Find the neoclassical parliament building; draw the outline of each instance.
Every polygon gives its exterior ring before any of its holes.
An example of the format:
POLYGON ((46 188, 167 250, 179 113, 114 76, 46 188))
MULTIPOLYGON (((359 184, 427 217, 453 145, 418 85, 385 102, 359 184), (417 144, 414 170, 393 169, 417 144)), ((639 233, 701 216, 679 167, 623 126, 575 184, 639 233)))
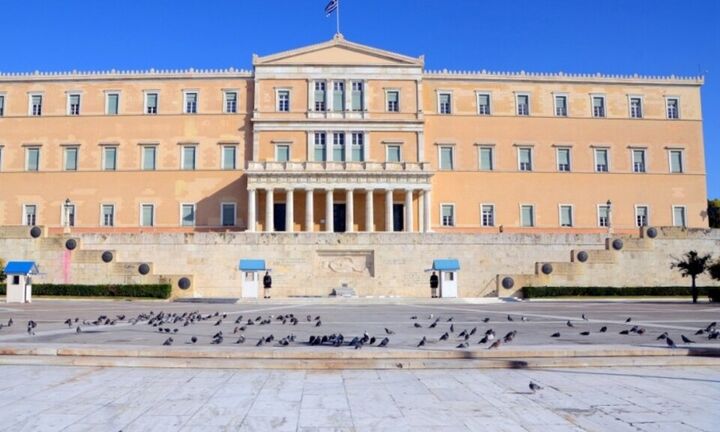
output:
POLYGON ((425 71, 423 57, 411 57, 354 43, 337 34, 331 41, 266 56, 252 56, 253 70, 167 70, 0 74, 0 225, 69 226, 78 231, 145 231, 242 230, 263 232, 440 231, 460 232, 537 231, 601 232, 609 227, 621 232, 646 225, 706 227, 706 190, 699 77, 618 76, 560 73, 425 71))

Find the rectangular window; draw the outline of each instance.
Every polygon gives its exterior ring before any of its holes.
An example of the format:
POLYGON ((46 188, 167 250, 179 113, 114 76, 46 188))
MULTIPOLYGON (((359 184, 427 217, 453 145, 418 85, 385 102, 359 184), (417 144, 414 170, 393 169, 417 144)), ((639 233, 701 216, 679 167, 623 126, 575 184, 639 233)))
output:
POLYGON ((156 170, 156 165, 157 147, 155 146, 144 146, 142 149, 142 170, 156 170))
POLYGON ((440 146, 440 170, 454 170, 454 148, 451 146, 440 146))
POLYGON ((352 111, 364 111, 364 83, 361 81, 352 81, 352 88, 351 101, 352 105, 351 107, 352 111))
POLYGON ((103 170, 110 171, 115 171, 117 167, 117 147, 111 146, 104 146, 103 149, 103 170))
POLYGON ((182 170, 196 170, 196 146, 192 145, 182 146, 182 170))
POLYGON ((26 171, 39 171, 40 155, 40 148, 36 147, 26 148, 26 171))
POLYGON ((642 173, 646 172, 645 149, 633 149, 632 152, 633 172, 638 173, 642 173))
POLYGON ((146 227, 150 227, 154 226, 154 204, 141 204, 141 226, 146 227))
POLYGON ((64 147, 64 171, 76 171, 78 166, 78 147, 64 147))
POLYGON ((198 93, 194 92, 187 92, 183 95, 185 96, 185 114, 197 114, 198 98, 198 93))
POLYGON ((570 150, 569 148, 557 148, 557 165, 558 171, 563 172, 567 172, 571 171, 570 150))
POLYGON ((286 144, 279 144, 277 145, 276 146, 276 156, 275 160, 279 162, 288 162, 290 159, 290 146, 286 144))
POLYGON ((5 97, 4 95, 0 95, 0 116, 4 116, 5 101, 5 97))
POLYGON ((399 91, 395 90, 387 91, 386 95, 387 99, 387 112, 399 112, 399 91))
POLYGON ((196 221, 195 218, 195 204, 181 204, 181 220, 182 226, 195 226, 196 221))
POLYGON ((594 149, 595 161, 595 172, 609 172, 609 167, 608 150, 606 149, 594 149))
POLYGON ((106 93, 106 115, 115 115, 119 114, 119 97, 120 97, 119 93, 106 93))
POLYGON ((322 112, 326 111, 326 83, 323 81, 314 81, 314 110, 318 112, 322 112))
POLYGON ((80 108, 81 96, 78 94, 68 94, 68 115, 75 116, 80 114, 80 108))
POLYGON ((439 106, 439 114, 452 114, 452 97, 451 93, 438 93, 439 102, 438 100, 439 106))
POLYGON ((494 205, 481 205, 481 222, 482 226, 489 227, 494 226, 494 205))
POLYGON ((37 205, 23 205, 23 224, 29 226, 33 226, 37 224, 37 205))
POLYGON ((145 93, 145 102, 146 106, 145 113, 148 114, 153 114, 153 115, 158 113, 158 93, 145 93))
POLYGON ((399 145, 388 145, 387 148, 387 153, 386 158, 387 162, 400 162, 401 160, 401 146, 399 145))
POLYGON ((30 115, 35 116, 40 116, 42 115, 42 111, 43 97, 42 95, 31 95, 30 110, 30 115))
POLYGON ((649 212, 647 206, 635 206, 635 218, 637 227, 641 227, 648 226, 648 220, 649 212))
POLYGON ((486 171, 491 171, 494 169, 493 158, 493 147, 485 147, 481 146, 479 149, 480 157, 480 161, 479 165, 481 170, 486 171))
POLYGON ((532 148, 526 147, 518 147, 519 169, 521 171, 532 171, 533 168, 532 163, 532 148))
POLYGON ((610 207, 606 205, 598 205, 598 227, 610 227, 610 207))
POLYGON ((592 113, 593 117, 599 118, 603 118, 606 116, 605 107, 605 96, 592 96, 592 113))
POLYGON ((454 211, 454 205, 450 204, 441 204, 441 226, 455 226, 454 211))
POLYGON ((643 114, 642 111, 642 99, 638 97, 631 97, 629 101, 630 107, 630 117, 633 118, 642 118, 643 114))
POLYGON ((326 161, 326 132, 316 132, 314 135, 314 161, 326 161))
POLYGON ((342 132, 334 132, 333 135, 333 161, 345 161, 345 134, 342 132))
POLYGON ((232 170, 236 169, 236 158, 237 146, 233 145, 223 145, 222 148, 222 169, 227 170, 232 170))
POLYGON ((236 226, 236 203, 221 203, 221 222, 222 226, 236 226))
POLYGON ((237 113, 238 93, 234 91, 225 91, 225 113, 237 113))
POLYGON ((74 204, 67 204, 67 206, 64 202, 61 206, 62 220, 63 226, 67 226, 74 227, 76 218, 76 209, 74 204))
POLYGON ((673 226, 680 227, 687 227, 686 214, 686 208, 683 206, 673 206, 673 226))
POLYGON ((364 134, 361 132, 353 132, 351 136, 352 140, 351 145, 351 153, 352 161, 359 162, 364 161, 364 134))
POLYGON ((110 227, 114 226, 114 213, 115 207, 111 204, 103 204, 101 207, 102 216, 101 221, 102 226, 110 227))
POLYGON ((490 94, 488 93, 478 93, 477 97, 478 109, 478 115, 491 115, 490 94))
POLYGON ((534 205, 521 205, 521 227, 535 227, 534 205))
POLYGON ((563 95, 555 95, 555 116, 565 117, 568 115, 567 96, 563 95))
POLYGON ((277 110, 280 112, 290 112, 290 90, 278 90, 277 95, 277 110))
POLYGON ((345 103, 345 85, 344 81, 333 81, 333 111, 339 112, 344 111, 345 103))
POLYGON ((669 150, 670 170, 671 173, 680 173, 684 172, 683 150, 669 150))
POLYGON ((517 113, 518 116, 529 116, 529 95, 521 94, 516 95, 517 113))
POLYGON ((667 119, 679 119, 679 98, 666 98, 667 114, 667 119))
POLYGON ((572 206, 568 205, 562 205, 559 207, 560 219, 560 227, 573 227, 573 217, 572 206))

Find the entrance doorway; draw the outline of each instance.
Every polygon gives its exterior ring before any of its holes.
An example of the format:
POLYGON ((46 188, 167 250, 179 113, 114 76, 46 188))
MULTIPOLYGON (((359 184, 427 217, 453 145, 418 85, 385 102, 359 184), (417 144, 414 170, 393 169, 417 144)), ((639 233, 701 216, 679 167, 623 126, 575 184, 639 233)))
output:
POLYGON ((404 231, 404 204, 393 204, 393 231, 398 232, 404 231))
POLYGON ((333 204, 333 222, 334 232, 345 232, 347 227, 346 226, 346 204, 342 203, 337 204, 333 204))
POLYGON ((273 227, 275 232, 281 232, 286 231, 287 227, 286 226, 286 203, 274 203, 274 211, 273 215, 274 221, 274 225, 273 227))

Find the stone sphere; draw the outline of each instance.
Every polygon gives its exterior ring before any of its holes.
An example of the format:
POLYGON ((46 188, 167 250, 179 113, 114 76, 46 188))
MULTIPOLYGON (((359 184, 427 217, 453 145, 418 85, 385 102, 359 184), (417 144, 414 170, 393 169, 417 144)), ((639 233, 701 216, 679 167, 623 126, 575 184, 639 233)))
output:
POLYGON ((504 277, 501 282, 502 286, 506 289, 510 289, 514 286, 514 282, 513 278, 509 277, 504 277))
POLYGON ((623 241, 620 239, 615 239, 614 241, 613 239, 612 245, 613 249, 618 250, 618 251, 622 249, 624 245, 623 241))
POLYGON ((585 251, 580 251, 576 256, 577 260, 580 262, 585 262, 588 260, 589 256, 587 252, 585 251))
POLYGON ((142 275, 147 275, 150 271, 150 267, 148 264, 144 263, 138 266, 138 272, 142 275))
POLYGON ((653 227, 651 227, 647 229, 646 233, 649 238, 656 238, 658 234, 657 229, 653 227))
POLYGON ((541 270, 543 274, 548 275, 552 273, 553 272, 553 268, 552 264, 548 263, 544 263, 541 268, 541 270))
POLYGON ((112 261, 114 257, 112 252, 108 251, 104 251, 101 256, 102 261, 106 263, 108 263, 112 261))
POLYGON ((41 236, 42 234, 42 230, 40 227, 34 226, 30 229, 30 236, 33 238, 37 238, 41 236))
POLYGON ((77 248, 77 241, 74 239, 68 239, 65 243, 65 247, 69 250, 73 250, 77 248))
POLYGON ((183 277, 178 280, 178 287, 183 290, 186 290, 190 288, 191 287, 191 283, 190 279, 186 277, 183 277))

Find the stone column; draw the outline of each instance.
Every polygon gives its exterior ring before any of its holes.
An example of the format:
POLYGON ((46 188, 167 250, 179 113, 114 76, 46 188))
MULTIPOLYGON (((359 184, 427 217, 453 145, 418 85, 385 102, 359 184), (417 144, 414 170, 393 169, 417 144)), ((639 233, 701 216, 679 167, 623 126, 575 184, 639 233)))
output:
POLYGON ((425 217, 424 210, 425 196, 424 191, 420 191, 418 195, 418 232, 425 232, 425 217))
POLYGON ((354 232, 354 202, 353 189, 347 189, 346 192, 346 232, 354 232))
POLYGON ((294 191, 291 187, 286 190, 286 218, 285 223, 287 232, 294 232, 294 191))
POLYGON ((365 228, 366 232, 374 232, 374 206, 373 197, 374 189, 366 189, 366 202, 365 228))
POLYGON ((256 232, 256 189, 248 189, 248 215, 247 222, 248 220, 247 231, 250 232, 256 232))
POLYGON ((385 219, 385 231, 389 232, 393 232, 393 189, 386 189, 386 199, 385 208, 386 212, 385 219))
POLYGON ((333 195, 334 189, 326 189, 326 199, 325 232, 334 232, 334 218, 333 220, 334 213, 333 204, 333 195))
POLYGON ((424 197, 424 222, 425 227, 424 228, 424 232, 428 233, 432 232, 431 223, 431 191, 426 189, 423 193, 424 197))
POLYGON ((405 193, 405 232, 413 232, 413 193, 412 189, 407 189, 405 193))
POLYGON ((268 188, 266 191, 266 203, 265 228, 265 232, 274 232, 274 189, 268 188))
POLYGON ((305 232, 314 232, 314 193, 313 189, 306 189, 306 198, 305 203, 306 207, 305 212, 305 232))

